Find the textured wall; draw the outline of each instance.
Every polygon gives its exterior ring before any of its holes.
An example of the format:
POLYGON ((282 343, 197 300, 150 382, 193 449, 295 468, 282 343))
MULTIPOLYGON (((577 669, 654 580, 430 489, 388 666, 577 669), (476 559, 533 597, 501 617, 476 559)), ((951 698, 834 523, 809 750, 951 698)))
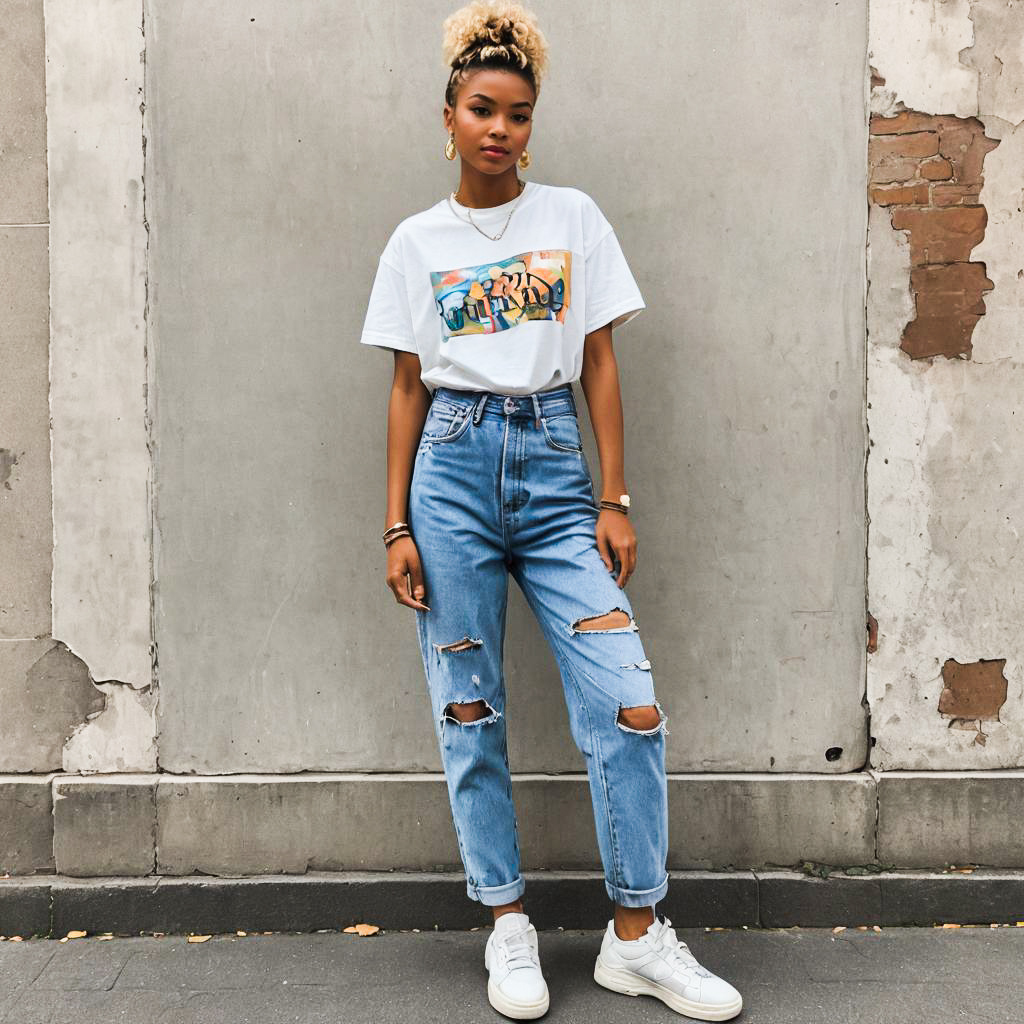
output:
MULTIPOLYGON (((155 617, 160 679, 160 764, 179 772, 437 768, 438 759, 411 612, 396 605, 383 581, 384 418, 391 359, 356 345, 378 251, 399 218, 433 203, 457 183, 442 154, 440 24, 452 4, 396 2, 375 9, 314 3, 187 6, 149 0, 146 21, 151 325, 156 374, 155 469, 158 532, 155 617)), ((529 178, 590 191, 614 224, 650 307, 618 341, 627 414, 627 465, 642 555, 629 589, 671 729, 668 757, 672 769, 847 772, 865 763, 864 661, 863 366, 866 10, 791 0, 769 8, 736 1, 717 5, 536 3, 554 49, 535 122, 529 178), (671 43, 651 47, 671 24, 671 43)), ((512 760, 515 770, 578 769, 553 660, 513 583, 507 650, 512 760)))
POLYGON ((1024 661, 1020 625, 1024 612, 1019 554, 1024 498, 1019 483, 1024 464, 1024 362, 1024 232, 1020 169, 1024 162, 1024 5, 999 1, 872 0, 870 18, 872 206, 869 231, 868 380, 870 454, 868 462, 869 552, 869 610, 878 623, 877 650, 870 655, 868 685, 875 745, 871 763, 882 769, 969 769, 1024 765, 1024 661))

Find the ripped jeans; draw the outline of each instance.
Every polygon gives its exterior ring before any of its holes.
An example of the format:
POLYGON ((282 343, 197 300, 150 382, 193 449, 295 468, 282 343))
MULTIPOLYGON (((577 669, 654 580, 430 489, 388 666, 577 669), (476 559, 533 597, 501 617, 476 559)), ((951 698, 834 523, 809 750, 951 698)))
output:
POLYGON ((523 397, 437 388, 426 419, 412 472, 408 521, 422 561, 429 612, 416 610, 418 636, 469 898, 494 906, 516 901, 524 891, 506 740, 503 662, 508 575, 515 577, 554 654, 561 676, 573 739, 585 760, 606 890, 611 899, 630 908, 653 905, 667 893, 668 816, 665 765, 666 714, 656 700, 652 675, 628 597, 601 559, 594 536, 598 509, 582 443, 573 388, 567 385, 523 397), (633 729, 618 718, 620 708, 655 706, 660 721, 653 729, 633 729), (464 723, 448 712, 450 703, 471 703, 485 700, 484 717, 464 723), (601 618, 615 609, 604 628, 587 629, 583 620, 601 618))

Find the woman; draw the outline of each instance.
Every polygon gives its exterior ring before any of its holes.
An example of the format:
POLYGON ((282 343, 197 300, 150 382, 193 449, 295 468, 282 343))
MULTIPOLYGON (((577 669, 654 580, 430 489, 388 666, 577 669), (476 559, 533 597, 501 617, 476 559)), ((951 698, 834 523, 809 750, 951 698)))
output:
POLYGON ((612 332, 646 307, 610 225, 590 196, 577 189, 521 181, 539 85, 547 64, 547 45, 533 15, 517 4, 475 1, 444 22, 446 157, 461 159, 459 186, 449 197, 399 223, 380 256, 361 342, 395 350, 387 432, 387 582, 398 602, 413 609, 469 897, 492 908, 495 926, 484 948, 492 1007, 517 1020, 542 1016, 550 1005, 534 928, 523 908, 518 841, 507 755, 502 661, 508 574, 513 576, 536 615, 560 667, 574 740, 586 761, 607 893, 615 904, 595 966, 595 981, 618 992, 652 994, 680 1013, 706 1020, 728 1020, 743 1005, 737 990, 700 965, 654 905, 667 894, 667 805, 664 754, 666 716, 655 698, 651 671, 624 587, 636 566, 637 548, 623 466, 623 419, 612 332), (573 383, 578 380, 586 397, 600 456, 602 496, 597 502, 580 435, 573 383))

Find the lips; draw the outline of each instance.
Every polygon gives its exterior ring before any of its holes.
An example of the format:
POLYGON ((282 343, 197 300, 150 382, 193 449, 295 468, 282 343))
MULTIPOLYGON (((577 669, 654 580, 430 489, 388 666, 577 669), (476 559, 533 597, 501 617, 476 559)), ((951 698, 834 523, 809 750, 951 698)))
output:
POLYGON ((482 147, 482 151, 496 155, 507 155, 509 151, 505 149, 498 147, 482 147))

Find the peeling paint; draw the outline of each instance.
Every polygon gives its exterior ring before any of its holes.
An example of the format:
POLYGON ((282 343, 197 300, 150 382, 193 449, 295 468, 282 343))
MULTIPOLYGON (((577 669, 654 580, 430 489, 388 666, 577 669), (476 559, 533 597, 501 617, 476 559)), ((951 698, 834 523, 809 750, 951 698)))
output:
POLYGON ((10 478, 12 469, 18 463, 18 457, 12 450, 5 448, 0 448, 0 482, 7 490, 11 490, 10 478))
POLYGON ((113 681, 104 681, 94 685, 107 696, 104 708, 87 716, 87 720, 78 726, 64 745, 63 771, 83 774, 118 772, 154 772, 158 770, 155 712, 156 698, 151 687, 135 689, 126 684, 113 681))

